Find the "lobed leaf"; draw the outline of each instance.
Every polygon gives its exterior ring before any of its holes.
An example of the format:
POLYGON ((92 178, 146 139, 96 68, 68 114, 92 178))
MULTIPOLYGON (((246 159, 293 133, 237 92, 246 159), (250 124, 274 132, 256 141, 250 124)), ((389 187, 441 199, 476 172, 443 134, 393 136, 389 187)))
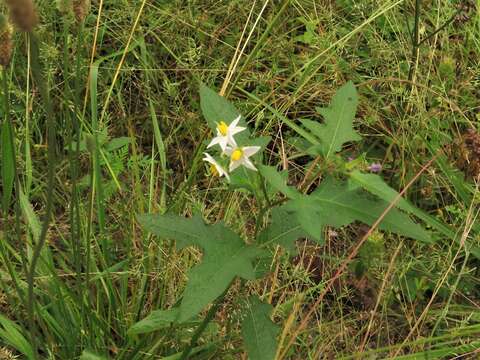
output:
MULTIPOLYGON (((200 86, 200 104, 203 115, 207 121, 208 126, 215 131, 217 125, 221 120, 229 124, 240 115, 240 112, 236 109, 232 103, 222 96, 202 83, 200 86)), ((240 120, 239 125, 244 127, 247 129, 236 135, 237 142, 241 144, 245 143, 249 139, 250 133, 243 116, 240 120)))
POLYGON ((159 236, 176 240, 180 249, 189 246, 199 246, 203 251, 204 255, 201 263, 193 267, 188 273, 188 282, 184 291, 177 318, 177 322, 183 322, 190 319, 223 293, 237 276, 251 281, 256 277, 252 261, 263 254, 263 250, 253 246, 247 246, 240 237, 221 223, 213 225, 207 225, 198 217, 188 219, 183 217, 170 215, 143 215, 138 218, 143 228, 159 236))
POLYGON ((260 173, 269 183, 273 188, 279 191, 285 195, 289 198, 298 198, 302 194, 293 187, 286 185, 286 179, 277 171, 275 167, 262 165, 257 168, 260 173))
MULTIPOLYGON (((354 183, 360 186, 369 192, 390 203, 396 199, 398 195, 398 192, 390 187, 379 175, 373 174, 364 174, 357 170, 356 170, 349 174, 350 178, 350 183, 354 183)), ((400 209, 417 217, 449 238, 455 238, 455 232, 448 227, 420 209, 419 209, 413 205, 404 198, 401 197, 397 202, 395 206, 400 209)))
MULTIPOLYGON (((360 189, 350 189, 347 184, 339 182, 334 179, 330 178, 323 181, 319 187, 311 195, 289 201, 285 206, 288 211, 295 214, 302 227, 308 234, 319 242, 323 241, 323 233, 325 226, 341 227, 350 224, 355 221, 360 221, 369 225, 375 223, 389 205, 387 202, 371 197, 360 189)), ((422 227, 415 223, 405 214, 394 208, 389 211, 380 224, 378 228, 425 242, 431 242, 430 236, 422 227)))
POLYGON ((317 111, 324 117, 324 123, 320 124, 314 121, 306 119, 302 119, 302 124, 316 136, 319 140, 319 144, 315 145, 311 150, 328 158, 341 150, 343 145, 348 142, 357 141, 361 140, 361 136, 353 129, 353 123, 355 116, 358 103, 358 94, 352 82, 348 82, 339 89, 334 96, 329 107, 325 108, 317 108, 317 111))
POLYGON ((288 210, 284 207, 275 207, 272 211, 270 224, 259 234, 258 241, 261 244, 273 244, 281 246, 292 253, 296 253, 295 242, 299 239, 308 237, 308 235, 302 227, 297 217, 288 212, 288 210))
POLYGON ((266 360, 275 359, 278 345, 276 339, 280 331, 279 327, 269 318, 273 308, 270 304, 263 304, 256 296, 249 299, 247 314, 242 324, 242 333, 247 351, 250 360, 266 360))

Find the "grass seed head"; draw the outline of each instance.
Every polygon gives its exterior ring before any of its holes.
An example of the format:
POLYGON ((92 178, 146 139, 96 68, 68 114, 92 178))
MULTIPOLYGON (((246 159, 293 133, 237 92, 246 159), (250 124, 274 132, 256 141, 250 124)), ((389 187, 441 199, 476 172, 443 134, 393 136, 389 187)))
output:
POLYGON ((57 7, 60 13, 61 13, 64 15, 73 13, 73 5, 72 0, 57 0, 57 7))
POLYGON ((457 163, 460 169, 464 171, 466 177, 474 178, 475 179, 480 177, 480 133, 473 129, 469 129, 462 137, 461 141, 459 145, 459 155, 457 159, 457 163))
POLYGON ((4 67, 8 66, 10 62, 11 58, 12 50, 12 30, 10 25, 6 17, 2 14, 0 14, 0 64, 4 67))
POLYGON ((5 0, 5 3, 9 10, 12 23, 22 31, 27 32, 31 32, 38 23, 38 14, 32 0, 5 0))
POLYGON ((90 6, 90 0, 73 0, 73 11, 77 22, 83 22, 85 19, 88 13, 90 6))

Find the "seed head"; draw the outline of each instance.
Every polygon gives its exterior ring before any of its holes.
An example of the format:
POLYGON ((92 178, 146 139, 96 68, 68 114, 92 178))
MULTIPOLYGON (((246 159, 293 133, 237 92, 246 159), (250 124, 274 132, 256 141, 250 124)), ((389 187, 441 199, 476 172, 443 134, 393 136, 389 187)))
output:
POLYGON ((457 161, 458 166, 464 171, 466 177, 475 179, 480 178, 480 133, 473 129, 468 129, 466 133, 462 136, 461 141, 459 145, 459 155, 457 161))
POLYGON ((35 7, 32 0, 5 0, 5 5, 9 8, 10 16, 12 23, 22 31, 27 32, 31 32, 38 23, 38 15, 35 7))
POLYGON ((80 23, 84 21, 88 13, 90 6, 90 0, 73 0, 73 10, 76 20, 80 23))
POLYGON ((6 17, 2 14, 0 14, 0 64, 4 67, 8 66, 10 62, 11 58, 12 50, 12 30, 10 25, 6 17))
POLYGON ((57 6, 58 10, 64 15, 67 15, 72 14, 73 10, 73 7, 72 0, 57 0, 57 6))

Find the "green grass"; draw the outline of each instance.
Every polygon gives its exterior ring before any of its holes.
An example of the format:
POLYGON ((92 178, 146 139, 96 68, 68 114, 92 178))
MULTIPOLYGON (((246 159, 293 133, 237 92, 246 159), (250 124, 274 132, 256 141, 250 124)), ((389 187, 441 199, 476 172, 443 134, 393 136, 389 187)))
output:
MULTIPOLYGON (((33 38, 17 31, 12 62, 1 74, 8 91, 2 91, 1 181, 2 217, 0 221, 0 357, 11 352, 27 358, 37 351, 41 359, 89 359, 87 352, 112 359, 175 358, 188 344, 196 326, 177 331, 161 331, 143 336, 128 336, 127 329, 152 311, 173 307, 186 284, 186 271, 198 261, 201 253, 191 248, 177 252, 173 243, 150 236, 137 225, 136 214, 171 211, 183 215, 199 214, 212 223, 222 219, 242 235, 255 232, 250 213, 259 206, 247 193, 230 190, 207 174, 200 155, 210 133, 199 106, 199 80, 225 94, 246 117, 254 134, 273 136, 266 153, 269 163, 289 170, 289 184, 302 187, 305 176, 313 189, 327 169, 307 158, 298 134, 299 118, 319 119, 314 107, 325 106, 342 83, 352 79, 361 94, 355 126, 365 140, 342 151, 342 156, 364 156, 365 165, 381 161, 383 179, 400 191, 431 158, 436 159, 407 192, 408 199, 439 222, 450 225, 457 241, 434 229, 435 244, 425 245, 387 233, 375 232, 302 329, 297 328, 325 286, 368 228, 358 224, 335 230, 322 248, 306 240, 298 243, 299 254, 292 259, 278 250, 272 263, 264 265, 272 271, 264 281, 233 285, 190 357, 197 359, 244 359, 237 307, 240 293, 257 294, 274 306, 274 319, 281 329, 279 358, 294 359, 343 358, 383 358, 442 359, 476 352, 480 333, 480 263, 472 248, 480 246, 478 185, 457 167, 461 135, 469 128, 479 130, 480 46, 480 15, 474 5, 468 11, 469 20, 452 22, 414 50, 415 1, 338 0, 334 1, 293 0, 264 2, 256 1, 102 1, 95 1, 83 27, 76 24, 70 15, 61 15, 51 1, 36 1, 42 19, 33 38), (49 201, 52 206, 48 229, 44 224, 49 201), (32 272, 34 254, 40 257, 32 272), (34 55, 37 38, 40 56, 34 55)), ((458 7, 451 0, 425 1, 419 14, 419 37, 424 39, 452 17, 458 7)))

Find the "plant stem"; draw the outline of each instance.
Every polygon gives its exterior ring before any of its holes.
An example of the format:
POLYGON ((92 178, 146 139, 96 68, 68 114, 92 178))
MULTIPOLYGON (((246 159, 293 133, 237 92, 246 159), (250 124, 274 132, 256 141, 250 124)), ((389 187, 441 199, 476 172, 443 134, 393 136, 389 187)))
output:
POLYGON ((415 5, 415 10, 414 31, 412 41, 412 55, 409 73, 408 78, 409 81, 412 81, 415 70, 415 65, 417 61, 419 46, 420 46, 419 35, 419 27, 421 7, 421 0, 416 0, 415 5))
POLYGON ((203 333, 207 326, 211 321, 214 317, 224 298, 230 287, 230 284, 222 295, 218 298, 213 305, 212 305, 203 321, 199 326, 195 332, 192 337, 189 345, 183 352, 179 360, 183 360, 188 359, 189 354, 195 346, 202 333, 203 333))
POLYGON ((419 42, 419 46, 430 39, 444 29, 453 22, 460 13, 462 9, 458 9, 444 24, 439 27, 434 31, 425 37, 425 38, 420 41, 419 42))
POLYGON ((55 119, 53 109, 51 103, 46 80, 43 75, 39 60, 39 47, 38 40, 34 33, 29 33, 31 42, 32 68, 32 72, 44 104, 46 115, 46 126, 48 146, 47 157, 48 161, 47 180, 47 184, 46 207, 40 235, 38 242, 34 245, 30 266, 27 272, 27 282, 28 286, 27 297, 27 311, 31 333, 30 334, 33 348, 34 358, 38 360, 38 345, 36 340, 35 307, 34 280, 36 267, 40 258, 43 247, 45 244, 53 209, 54 184, 56 155, 55 154, 56 143, 55 132, 55 119))
MULTIPOLYGON (((10 115, 10 109, 7 69, 3 67, 2 77, 5 120, 8 127, 10 142, 13 164, 15 192, 16 196, 15 203, 15 231, 18 244, 22 242, 21 236, 20 219, 19 195, 21 190, 20 187, 20 183, 16 165, 15 136, 12 121, 10 115)), ((17 294, 22 301, 25 301, 24 293, 19 285, 14 271, 9 261, 5 261, 10 276, 14 284, 17 294)), ((3 209, 4 215, 5 227, 7 226, 8 210, 8 205, 3 209)), ((22 251, 21 253, 23 265, 26 266, 26 257, 22 251)))

